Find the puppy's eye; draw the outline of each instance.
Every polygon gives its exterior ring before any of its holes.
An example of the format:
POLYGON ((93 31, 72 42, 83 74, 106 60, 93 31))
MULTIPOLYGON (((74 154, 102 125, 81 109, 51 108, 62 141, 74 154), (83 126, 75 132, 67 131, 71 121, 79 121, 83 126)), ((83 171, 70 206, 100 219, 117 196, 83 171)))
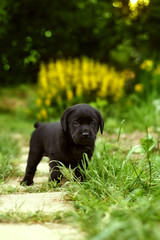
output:
POLYGON ((80 125, 79 122, 76 121, 72 124, 76 127, 78 127, 80 125))
POLYGON ((90 126, 94 127, 96 125, 94 121, 90 123, 90 126))

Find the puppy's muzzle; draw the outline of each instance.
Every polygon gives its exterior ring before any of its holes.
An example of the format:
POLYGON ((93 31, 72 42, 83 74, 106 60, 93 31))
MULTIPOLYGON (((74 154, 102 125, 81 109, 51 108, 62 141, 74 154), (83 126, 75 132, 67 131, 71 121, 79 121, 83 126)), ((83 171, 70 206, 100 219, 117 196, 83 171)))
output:
POLYGON ((90 144, 89 145, 93 143, 96 137, 97 136, 95 136, 89 132, 88 131, 84 131, 78 134, 79 135, 74 135, 72 136, 75 143, 78 144, 82 145, 86 145, 90 144))

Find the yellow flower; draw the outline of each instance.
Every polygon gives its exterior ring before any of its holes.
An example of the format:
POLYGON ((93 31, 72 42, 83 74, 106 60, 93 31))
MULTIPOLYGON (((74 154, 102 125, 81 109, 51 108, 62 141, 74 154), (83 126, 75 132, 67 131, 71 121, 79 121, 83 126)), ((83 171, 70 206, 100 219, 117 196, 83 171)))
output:
POLYGON ((66 94, 67 94, 67 100, 70 101, 73 99, 73 94, 72 90, 69 89, 66 94))
POLYGON ((54 97, 56 95, 57 91, 55 87, 54 86, 50 88, 51 96, 54 97))
POLYGON ((83 72, 82 77, 82 82, 85 90, 89 89, 90 84, 89 86, 89 80, 88 75, 83 72))
POLYGON ((150 60, 145 60, 140 66, 140 67, 142 70, 151 71, 153 67, 153 62, 150 60))
POLYGON ((39 74, 38 79, 40 85, 45 89, 46 89, 48 84, 47 83, 47 74, 48 74, 46 65, 43 63, 41 65, 39 74))
POLYGON ((42 105, 42 101, 39 97, 38 99, 37 97, 36 102, 37 107, 40 107, 42 105))
POLYGON ((132 18, 137 17, 139 13, 138 8, 139 10, 139 6, 142 6, 140 7, 144 6, 148 6, 150 2, 150 0, 129 0, 129 3, 128 4, 131 11, 130 17, 132 18))
POLYGON ((42 108, 41 112, 40 113, 41 118, 42 116, 42 119, 47 119, 48 115, 46 109, 42 108))
POLYGON ((51 99, 47 98, 46 100, 45 98, 45 104, 46 106, 50 106, 51 102, 51 99))
POLYGON ((135 85, 134 88, 136 92, 143 92, 144 86, 143 84, 139 83, 135 85))
POLYGON ((81 96, 82 94, 83 89, 82 88, 82 84, 78 83, 77 86, 76 90, 76 94, 77 96, 81 96))
POLYGON ((60 71, 59 76, 59 87, 60 89, 64 89, 65 87, 65 82, 66 84, 65 80, 65 77, 62 71, 61 73, 60 71))
POLYGON ((100 91, 98 92, 98 96, 103 98, 107 96, 108 94, 108 76, 107 75, 105 76, 104 77, 102 80, 100 91))
POLYGON ((90 78, 90 86, 92 90, 95 90, 97 87, 97 80, 95 75, 91 75, 90 78))
MULTIPOLYGON (((126 79, 135 77, 134 75, 122 74, 116 71, 113 67, 111 69, 107 64, 103 64, 97 61, 91 60, 87 58, 80 59, 74 59, 50 61, 48 64, 42 63, 40 67, 39 75, 38 80, 38 97, 36 101, 37 107, 42 107, 44 101, 45 106, 48 107, 53 103, 59 106, 63 105, 63 102, 71 102, 75 96, 80 96, 78 97, 88 96, 89 101, 94 101, 97 97, 106 98, 110 97, 116 101, 123 95, 123 90, 126 79)), ((47 112, 44 111, 45 109, 39 113, 38 117, 43 119, 47 118, 47 112)))

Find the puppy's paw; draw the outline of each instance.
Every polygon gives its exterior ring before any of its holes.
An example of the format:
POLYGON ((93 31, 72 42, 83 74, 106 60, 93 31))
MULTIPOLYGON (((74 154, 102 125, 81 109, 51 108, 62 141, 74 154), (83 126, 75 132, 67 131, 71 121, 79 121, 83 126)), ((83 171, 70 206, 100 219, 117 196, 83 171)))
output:
POLYGON ((25 186, 29 186, 33 185, 33 180, 31 179, 24 178, 20 183, 20 185, 25 186))

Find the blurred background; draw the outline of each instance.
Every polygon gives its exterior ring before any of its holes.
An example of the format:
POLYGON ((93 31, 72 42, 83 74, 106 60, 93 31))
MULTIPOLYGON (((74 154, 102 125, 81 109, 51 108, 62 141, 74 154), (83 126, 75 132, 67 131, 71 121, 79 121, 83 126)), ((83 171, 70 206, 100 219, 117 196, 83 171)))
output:
POLYGON ((9 114, 18 119, 48 121, 59 118, 65 108, 77 103, 85 102, 97 107, 102 113, 111 131, 117 127, 124 118, 130 131, 137 128, 141 130, 151 127, 158 131, 159 125, 160 97, 159 98, 160 84, 160 4, 160 0, 117 0, 113 1, 97 0, 51 0, 1 0, 0 5, 0 106, 1 117, 5 123, 9 114))

